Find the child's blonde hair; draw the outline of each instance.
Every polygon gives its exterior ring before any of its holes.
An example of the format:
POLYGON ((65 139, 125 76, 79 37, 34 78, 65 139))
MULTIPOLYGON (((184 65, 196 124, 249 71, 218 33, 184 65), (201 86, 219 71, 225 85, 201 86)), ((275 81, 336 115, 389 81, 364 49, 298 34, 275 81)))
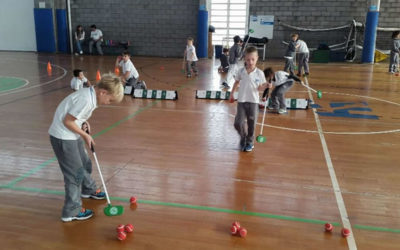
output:
POLYGON ((100 82, 96 84, 97 88, 106 90, 108 93, 112 95, 117 103, 122 101, 124 94, 124 90, 123 85, 120 78, 114 74, 110 73, 102 75, 101 80, 100 82))
POLYGON ((255 53, 258 57, 258 52, 257 48, 253 46, 250 46, 246 48, 245 51, 245 55, 247 55, 253 53, 255 53))

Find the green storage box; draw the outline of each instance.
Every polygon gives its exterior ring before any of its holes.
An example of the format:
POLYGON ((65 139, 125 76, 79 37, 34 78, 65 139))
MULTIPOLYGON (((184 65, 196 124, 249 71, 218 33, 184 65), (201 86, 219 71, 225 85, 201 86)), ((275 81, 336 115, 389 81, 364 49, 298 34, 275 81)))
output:
POLYGON ((313 53, 312 58, 312 62, 315 63, 327 63, 329 62, 330 52, 329 50, 315 50, 313 53))

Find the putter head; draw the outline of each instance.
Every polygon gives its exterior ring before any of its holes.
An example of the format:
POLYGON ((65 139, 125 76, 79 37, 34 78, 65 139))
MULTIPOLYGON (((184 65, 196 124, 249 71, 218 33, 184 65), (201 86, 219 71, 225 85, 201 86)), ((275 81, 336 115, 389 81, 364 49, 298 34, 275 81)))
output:
POLYGON ((110 204, 108 204, 108 206, 104 208, 104 214, 107 216, 115 216, 122 215, 124 211, 124 207, 119 205, 120 206, 114 206, 110 204))
POLYGON ((317 95, 318 99, 321 99, 322 97, 322 92, 321 91, 317 91, 317 95))
POLYGON ((256 141, 260 143, 264 143, 266 141, 266 137, 261 135, 260 135, 256 137, 256 141))

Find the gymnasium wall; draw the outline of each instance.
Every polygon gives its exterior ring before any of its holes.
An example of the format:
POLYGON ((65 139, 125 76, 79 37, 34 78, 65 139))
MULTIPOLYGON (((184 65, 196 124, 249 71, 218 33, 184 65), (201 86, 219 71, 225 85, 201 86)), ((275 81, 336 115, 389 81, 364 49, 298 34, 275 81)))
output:
POLYGON ((189 36, 196 38, 197 30, 197 18, 199 6, 199 0, 96 0, 71 0, 71 7, 72 25, 73 31, 78 24, 84 25, 87 39, 90 35, 90 25, 95 24, 103 33, 105 40, 115 40, 130 41, 133 46, 134 55, 139 55, 169 57, 178 57, 183 56, 183 52, 186 44, 186 38, 189 36))
MULTIPOLYGON (((274 39, 269 42, 267 56, 272 57, 281 58, 285 51, 286 47, 280 43, 283 40, 288 40, 293 30, 284 27, 277 24, 277 19, 294 26, 313 28, 322 28, 340 26, 344 25, 354 19, 359 22, 365 23, 365 19, 370 0, 332 0, 328 1, 320 0, 287 0, 283 1, 273 0, 250 0, 250 7, 249 11, 250 15, 275 15, 274 39)), ((400 27, 400 0, 382 0, 381 5, 379 21, 379 27, 400 27)), ((343 42, 347 32, 333 31, 335 32, 320 32, 322 33, 299 32, 301 38, 307 42, 308 46, 316 48, 320 43, 333 44, 343 42)), ((391 32, 378 32, 377 41, 377 48, 384 50, 390 49, 391 37, 391 32)))
POLYGON ((34 18, 33 10, 34 2, 33 0, 0 0, 0 50, 27 51, 36 51, 36 42, 34 18))

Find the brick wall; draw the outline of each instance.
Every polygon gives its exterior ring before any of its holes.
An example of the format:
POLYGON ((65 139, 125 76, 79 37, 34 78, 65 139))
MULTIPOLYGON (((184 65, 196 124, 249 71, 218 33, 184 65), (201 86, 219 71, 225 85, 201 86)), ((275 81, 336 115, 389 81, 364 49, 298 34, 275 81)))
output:
MULTIPOLYGON (((71 0, 73 30, 79 23, 85 27, 87 36, 90 34, 89 25, 94 24, 103 31, 104 39, 131 41, 135 55, 180 57, 184 48, 186 37, 193 36, 196 40, 197 32, 197 14, 200 0, 71 0)), ((365 24, 365 18, 369 4, 369 0, 288 0, 284 1, 272 0, 250 0, 249 15, 275 15, 275 20, 279 19, 291 25, 313 28, 322 28, 340 26, 349 22, 354 19, 365 24)), ((400 27, 400 0, 383 0, 381 4, 381 9, 379 23, 379 27, 400 27)), ((343 42, 348 31, 335 31, 318 33, 300 32, 300 36, 308 43, 309 47, 318 47, 320 43, 333 44, 343 42)), ((282 27, 276 23, 274 27, 274 39, 269 43, 267 56, 281 58, 286 48, 280 41, 288 39, 293 30, 282 27)), ((384 49, 389 49, 391 32, 378 32, 377 48, 384 49)))
MULTIPOLYGON (((275 15, 275 21, 280 20, 291 25, 310 28, 322 28, 340 26, 350 22, 354 19, 359 22, 365 23, 365 19, 370 0, 332 0, 328 1, 318 0, 287 0, 283 1, 271 0, 250 0, 250 6, 249 15, 275 15)), ((305 40, 309 47, 318 47, 319 44, 324 43, 329 45, 342 42, 349 31, 335 31, 333 32, 299 32, 301 39, 305 40)), ((400 0, 386 0, 381 2, 379 25, 381 27, 400 27, 400 0)), ((293 30, 284 27, 275 22, 274 31, 274 37, 268 46, 268 57, 282 57, 286 48, 281 43, 282 40, 288 40, 293 30)), ((377 38, 377 48, 384 49, 390 49, 391 32, 379 32, 377 38)))
POLYGON ((84 26, 86 33, 86 37, 90 37, 90 24, 96 24, 97 28, 101 30, 106 40, 117 40, 130 41, 133 46, 134 55, 158 56, 163 57, 178 57, 182 56, 186 43, 186 39, 189 35, 196 39, 197 31, 197 18, 199 6, 199 0, 95 0, 71 0, 72 24, 73 30, 79 24, 84 26))

